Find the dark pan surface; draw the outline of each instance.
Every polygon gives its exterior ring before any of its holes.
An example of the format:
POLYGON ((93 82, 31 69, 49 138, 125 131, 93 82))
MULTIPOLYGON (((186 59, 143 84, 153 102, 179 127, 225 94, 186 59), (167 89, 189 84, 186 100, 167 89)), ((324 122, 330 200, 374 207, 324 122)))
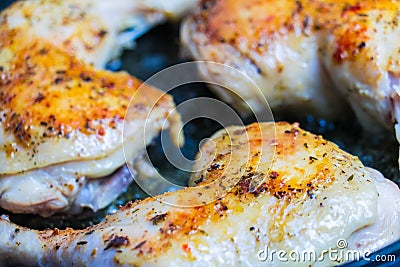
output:
MULTIPOLYGON (((320 120, 306 114, 302 117, 294 119, 290 116, 282 114, 274 114, 276 120, 284 120, 292 122, 299 121, 302 127, 314 133, 321 134, 328 140, 333 141, 345 150, 360 157, 365 165, 378 169, 387 177, 400 184, 399 173, 397 165, 398 146, 392 133, 388 133, 380 137, 370 136, 362 132, 361 128, 350 115, 347 123, 337 123, 320 120)), ((179 28, 177 24, 166 24, 156 28, 138 40, 136 49, 124 52, 121 61, 121 69, 125 70, 139 78, 145 80, 157 72, 169 66, 186 61, 179 56, 179 43, 178 36, 179 28)), ((15 215, 0 209, 0 214, 9 214, 12 222, 37 229, 57 227, 61 229, 66 227, 83 228, 101 221, 105 215, 116 211, 118 206, 134 200, 148 197, 134 181, 127 191, 106 209, 95 214, 87 213, 78 218, 66 218, 58 217, 46 219, 28 215, 15 215)), ((198 149, 198 144, 203 138, 208 137, 221 127, 216 122, 206 119, 197 119, 184 126, 186 143, 182 150, 184 155, 193 159, 198 149)), ((153 142, 148 148, 148 152, 153 163, 164 176, 181 185, 186 185, 189 174, 173 167, 166 159, 162 152, 159 139, 153 142)), ((177 104, 181 103, 188 99, 202 96, 209 97, 216 97, 204 84, 192 84, 174 89, 172 93, 177 104)), ((387 263, 383 266, 396 266, 400 261, 400 241, 378 252, 378 254, 396 254, 399 261, 395 263, 387 263)), ((347 266, 362 266, 366 264, 374 267, 377 263, 360 261, 356 263, 351 263, 347 266)), ((6 6, 13 1, 0 1, 0 10, 6 6)), ((245 123, 251 123, 252 119, 246 119, 245 123)))

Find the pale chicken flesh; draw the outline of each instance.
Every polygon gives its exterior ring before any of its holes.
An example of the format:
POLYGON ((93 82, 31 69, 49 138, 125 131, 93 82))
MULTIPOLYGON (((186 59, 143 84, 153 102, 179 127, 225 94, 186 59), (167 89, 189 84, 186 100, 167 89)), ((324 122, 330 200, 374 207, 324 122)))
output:
MULTIPOLYGON (((85 206, 94 210, 102 209, 125 190, 134 179, 127 169, 118 170, 127 160, 132 162, 163 127, 172 127, 172 132, 180 127, 180 117, 174 110, 172 97, 159 90, 145 84, 126 73, 114 73, 95 69, 93 65, 101 66, 109 57, 108 48, 101 46, 88 48, 80 35, 97 28, 89 22, 89 14, 96 11, 96 5, 106 1, 21 1, 12 6, 0 15, 0 179, 0 207, 18 213, 32 213, 47 216, 60 212, 79 213, 85 206), (72 16, 64 18, 53 12, 63 10, 72 16), (77 39, 95 55, 79 49, 77 39), (74 16, 69 13, 79 10, 74 16), (107 193, 99 194, 107 188, 107 193), (97 52, 104 56, 98 58, 97 52)), ((99 28, 107 43, 107 34, 117 29, 111 28, 99 28)))
MULTIPOLYGON (((266 262, 262 262, 257 256, 257 252, 267 247, 272 250, 296 251, 313 250, 317 253, 329 248, 335 248, 339 239, 348 239, 348 249, 373 251, 400 238, 400 189, 376 171, 364 167, 359 159, 341 150, 334 144, 299 128, 299 124, 277 123, 261 123, 245 127, 234 126, 218 132, 201 147, 202 157, 197 166, 206 167, 191 178, 195 186, 128 204, 97 225, 81 230, 49 230, 39 231, 17 226, 4 217, 0 221, 0 264, 20 264, 36 266, 265 266, 266 262), (217 191, 225 192, 222 197, 209 201, 217 191)), ((280 266, 338 265, 328 260, 323 262, 268 262, 269 266, 280 266)))
MULTIPOLYGON (((349 113, 348 104, 352 108, 364 128, 371 131, 379 131, 386 128, 393 129, 393 124, 400 121, 399 101, 400 69, 400 26, 400 2, 395 0, 366 1, 346 0, 303 0, 299 1, 279 0, 202 0, 195 13, 186 20, 182 27, 181 39, 186 48, 196 60, 205 60, 214 61, 232 66, 244 72, 256 83, 269 102, 272 109, 293 113, 297 110, 303 114, 312 114, 324 118, 347 118, 349 113)), ((232 76, 231 72, 214 70, 212 65, 206 65, 201 71, 206 79, 223 85, 231 89, 230 93, 220 87, 216 88, 217 93, 234 105, 241 105, 234 93, 245 99, 253 109, 262 109, 250 82, 232 76)))

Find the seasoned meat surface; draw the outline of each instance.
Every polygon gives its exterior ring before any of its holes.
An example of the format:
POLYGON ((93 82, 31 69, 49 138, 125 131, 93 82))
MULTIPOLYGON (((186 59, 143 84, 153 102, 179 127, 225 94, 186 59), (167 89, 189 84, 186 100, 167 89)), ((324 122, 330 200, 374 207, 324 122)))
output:
POLYGON ((116 170, 125 164, 125 158, 130 163, 141 154, 147 144, 165 127, 179 128, 180 116, 172 112, 175 106, 171 96, 146 84, 124 72, 113 73, 95 68, 104 64, 92 61, 92 57, 104 62, 110 58, 103 43, 114 41, 115 36, 111 34, 121 27, 125 16, 134 16, 138 1, 133 1, 127 9, 128 1, 118 1, 108 9, 106 1, 19 1, 0 14, 0 200, 0 206, 8 210, 19 213, 36 213, 46 216, 59 212, 78 211, 85 206, 96 210, 103 208, 124 191, 133 179, 127 170, 116 170), (95 38, 87 33, 96 30, 103 32, 97 41, 90 40, 97 45, 90 48, 82 36, 95 38), (121 20, 111 22, 116 16, 99 17, 98 11, 121 12, 121 20), (108 194, 99 195, 98 191, 104 190, 108 186, 108 194), (92 180, 106 177, 101 183, 92 180), (98 58, 97 53, 103 54, 104 58, 98 58), (100 19, 102 27, 96 24, 100 19))
MULTIPOLYGON (((202 0, 195 13, 184 21, 181 35, 183 44, 195 59, 214 61, 232 66, 244 72, 256 83, 269 102, 273 110, 286 111, 290 113, 311 114, 324 118, 348 118, 350 113, 346 106, 351 106, 362 125, 369 131, 378 131, 385 128, 393 129, 393 124, 399 120, 399 107, 400 47, 399 36, 400 2, 395 0, 364 1, 348 0, 339 1, 327 0, 303 0, 299 1, 279 0, 202 0)), ((252 88, 252 84, 232 76, 227 67, 226 71, 213 70, 212 65, 206 65, 201 71, 206 79, 226 86, 243 98, 256 110, 264 107, 257 102, 258 94, 252 88)), ((238 105, 241 101, 218 86, 215 90, 228 102, 238 105)))
MULTIPOLYGON (((335 248, 339 239, 347 239, 349 248, 361 251, 377 249, 399 238, 400 193, 398 187, 377 172, 367 168, 355 157, 341 150, 334 144, 301 129, 298 124, 278 123, 263 123, 240 127, 234 126, 215 134, 201 149, 203 157, 198 163, 201 170, 191 178, 195 186, 128 204, 99 224, 83 230, 52 230, 38 231, 13 225, 5 216, 0 221, 0 259, 8 263, 21 263, 46 266, 72 265, 143 266, 203 266, 207 265, 262 266, 266 264, 258 259, 257 252, 265 248, 286 251, 295 250, 300 252, 312 249, 319 255, 324 249, 335 248), (223 190, 223 196, 212 199, 217 190, 223 190)), ((300 265, 308 266, 315 262, 295 262, 300 265)), ((267 263, 276 266, 286 263, 275 261, 267 263)), ((335 265, 338 263, 325 261, 322 265, 335 265)))

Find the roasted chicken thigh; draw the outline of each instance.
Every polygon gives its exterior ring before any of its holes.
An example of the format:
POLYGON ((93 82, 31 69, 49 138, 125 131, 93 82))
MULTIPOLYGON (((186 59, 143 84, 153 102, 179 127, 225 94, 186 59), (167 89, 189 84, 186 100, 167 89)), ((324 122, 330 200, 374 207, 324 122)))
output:
POLYGON ((68 51, 75 56, 89 64, 93 64, 96 68, 103 68, 108 61, 119 55, 123 48, 132 46, 132 41, 155 25, 159 24, 169 18, 178 18, 194 5, 195 0, 173 0, 169 1, 153 0, 148 1, 134 0, 66 0, 62 1, 54 0, 25 0, 18 1, 2 12, 0 20, 2 28, 6 27, 13 31, 26 30, 30 35, 47 41, 64 50, 68 51))
POLYGON ((133 179, 127 168, 118 169, 127 161, 132 162, 163 127, 179 128, 180 120, 179 115, 173 112, 174 104, 172 97, 140 81, 124 72, 116 73, 95 69, 92 64, 100 68, 110 57, 111 48, 119 49, 108 43, 114 42, 116 31, 123 27, 122 21, 130 15, 135 19, 135 12, 138 1, 118 1, 108 9, 106 1, 20 1, 0 14, 0 196, 0 207, 18 213, 32 213, 48 216, 58 212, 79 213, 85 206, 94 210, 103 208, 118 196, 130 183, 133 179), (121 12, 123 18, 110 16, 95 16, 100 9, 104 12, 121 12))
MULTIPOLYGON (((359 159, 341 150, 334 144, 301 129, 297 124, 279 123, 262 123, 242 127, 234 126, 217 133, 200 148, 204 157, 197 163, 201 170, 191 178, 195 186, 128 204, 99 224, 83 230, 51 230, 37 231, 15 225, 6 218, 0 219, 0 263, 39 266, 100 266, 265 266, 266 262, 260 261, 258 252, 265 249, 302 252, 309 249, 320 255, 325 249, 336 248, 338 239, 347 239, 349 249, 360 251, 373 251, 400 238, 400 192, 398 187, 378 172, 363 166, 359 159), (217 191, 224 192, 223 196, 212 198, 217 191)), ((269 266, 290 265, 306 266, 315 265, 338 265, 326 256, 325 261, 281 262, 277 260, 268 262, 269 266)))
MULTIPOLYGON (((349 113, 346 105, 351 106, 362 125, 369 131, 378 131, 385 128, 392 129, 394 124, 400 120, 399 104, 400 48, 399 36, 400 2, 395 0, 366 1, 346 0, 304 0, 298 1, 277 0, 202 0, 193 15, 186 19, 182 27, 181 40, 194 59, 214 61, 232 66, 244 72, 257 84, 273 109, 294 113, 299 110, 303 114, 313 114, 325 118, 347 118, 349 113)), ((248 82, 231 76, 229 71, 223 72, 209 68, 214 65, 206 65, 201 71, 206 79, 229 87, 233 92, 229 94, 219 86, 215 90, 227 101, 235 105, 240 104, 234 93, 243 98, 256 110, 264 107, 257 102, 257 95, 248 82)))

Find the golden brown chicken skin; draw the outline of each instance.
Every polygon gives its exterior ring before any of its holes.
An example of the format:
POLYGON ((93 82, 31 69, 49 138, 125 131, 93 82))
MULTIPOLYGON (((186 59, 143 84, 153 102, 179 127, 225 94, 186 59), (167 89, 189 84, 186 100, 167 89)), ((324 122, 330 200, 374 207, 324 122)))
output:
MULTIPOLYGON (((311 113, 321 117, 329 118, 348 117, 349 112, 345 105, 350 105, 365 128, 374 132, 385 127, 391 129, 398 116, 398 91, 400 72, 400 28, 398 27, 400 15, 400 2, 388 0, 370 1, 347 0, 343 1, 321 0, 282 1, 278 0, 202 0, 194 15, 187 19, 182 28, 182 40, 195 59, 215 61, 233 66, 246 73, 261 89, 273 109, 302 114, 311 113)), ((250 84, 236 80, 227 73, 220 73, 205 69, 202 74, 208 79, 228 86, 257 109, 263 108, 254 103, 257 96, 250 89, 250 84)), ((236 98, 224 97, 235 105, 236 98)))
MULTIPOLYGON (((297 31, 298 34, 311 35, 320 31, 329 30, 333 32, 338 49, 331 55, 338 64, 348 60, 355 60, 356 56, 368 49, 363 50, 370 39, 368 32, 372 22, 369 18, 371 12, 382 12, 386 15, 392 15, 392 20, 387 26, 396 27, 399 6, 397 1, 380 0, 376 1, 368 1, 347 0, 343 1, 321 0, 282 1, 274 0, 257 0, 243 1, 221 0, 212 1, 203 0, 201 4, 202 9, 196 13, 195 19, 203 23, 198 25, 198 29, 204 31, 210 38, 210 42, 219 42, 231 44, 238 48, 256 50, 263 52, 274 39, 284 38, 282 35, 297 31)), ((388 19, 389 17, 384 18, 382 13, 382 19, 388 19)))
POLYGON ((97 210, 104 207, 124 190, 133 179, 126 169, 112 176, 118 168, 125 164, 125 156, 128 161, 132 162, 159 131, 165 126, 179 126, 180 120, 178 113, 173 113, 174 105, 172 97, 159 90, 145 84, 124 72, 114 73, 96 69, 91 65, 82 61, 69 51, 20 28, 10 28, 0 25, 0 112, 1 116, 0 133, 0 206, 14 212, 23 213, 38 213, 46 217, 57 212, 67 212, 72 206, 87 207, 97 210), (105 183, 92 182, 94 178, 109 177, 109 182, 105 183), (107 194, 95 195, 98 190, 106 190, 107 194))
MULTIPOLYGON (((0 108, 3 113, 2 121, 5 135, 14 139, 15 143, 10 142, 6 144, 7 149, 3 149, 2 158, 5 162, 13 160, 14 164, 5 164, 1 166, 2 173, 10 173, 23 171, 29 168, 40 167, 57 162, 68 160, 74 151, 73 147, 61 154, 42 158, 40 154, 40 148, 50 140, 57 139, 57 146, 72 142, 81 134, 82 138, 88 138, 99 141, 108 137, 107 132, 117 130, 117 124, 122 123, 131 99, 143 83, 126 73, 113 73, 106 71, 95 70, 91 67, 81 62, 71 55, 39 39, 24 45, 22 39, 20 43, 15 42, 10 46, 6 47, 4 42, 0 43, 3 52, 8 51, 16 55, 9 61, 3 61, 1 76, 0 108), (22 147, 18 150, 17 146, 22 147)), ((157 107, 168 109, 172 107, 171 97, 152 87, 144 85, 140 96, 133 98, 132 106, 136 108, 135 115, 143 118, 147 114, 145 109, 157 103, 157 107)), ((98 158, 104 155, 99 149, 95 141, 91 147, 100 153, 87 152, 77 157, 88 158, 98 158)), ((121 140, 112 140, 114 144, 109 144, 109 149, 116 149, 115 145, 121 145, 121 140)))
POLYGON ((194 5, 197 0, 172 0, 167 2, 158 0, 143 1, 139 0, 117 0, 113 1, 105 0, 26 0, 22 1, 16 1, 0 14, 0 24, 16 30, 21 29, 41 39, 46 40, 63 49, 69 51, 81 60, 98 68, 104 68, 107 62, 119 56, 123 48, 131 48, 134 40, 156 25, 164 22, 168 19, 177 19, 187 12, 190 7, 194 5))

